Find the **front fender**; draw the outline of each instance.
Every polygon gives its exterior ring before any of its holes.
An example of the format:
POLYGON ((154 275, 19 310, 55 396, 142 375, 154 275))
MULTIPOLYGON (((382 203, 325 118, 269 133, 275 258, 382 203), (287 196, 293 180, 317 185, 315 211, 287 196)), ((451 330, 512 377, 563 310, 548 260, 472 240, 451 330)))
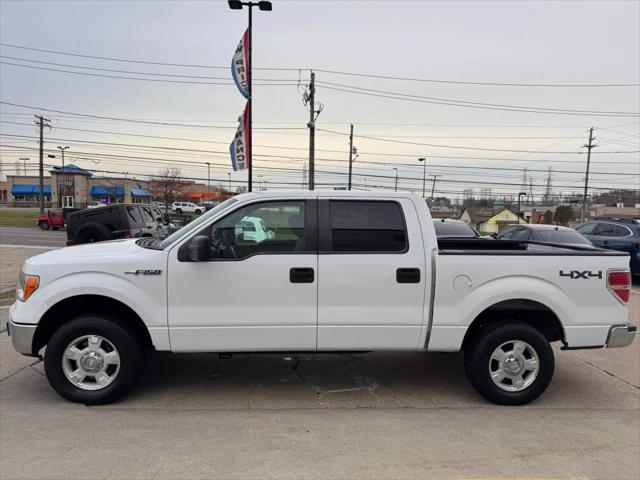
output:
POLYGON ((166 301, 163 277, 149 278, 132 277, 131 280, 106 272, 92 271, 67 274, 41 286, 26 302, 16 302, 12 311, 14 322, 26 324, 37 324, 47 311, 62 300, 81 295, 98 295, 112 298, 126 305, 138 314, 148 328, 167 327, 166 301), (143 288, 142 281, 146 282, 143 288))

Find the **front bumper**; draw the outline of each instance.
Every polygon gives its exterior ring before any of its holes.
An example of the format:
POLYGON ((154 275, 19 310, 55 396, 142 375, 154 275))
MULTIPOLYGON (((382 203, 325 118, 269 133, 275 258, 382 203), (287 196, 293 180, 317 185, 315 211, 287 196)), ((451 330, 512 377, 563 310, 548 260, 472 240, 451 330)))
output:
POLYGON ((18 324, 13 322, 10 317, 7 326, 8 332, 15 350, 23 355, 34 356, 32 345, 33 345, 33 339, 37 326, 37 325, 18 324))
POLYGON ((631 344, 636 334, 637 329, 636 325, 628 324, 622 325, 615 325, 610 328, 607 338, 606 347, 609 348, 624 347, 631 344))

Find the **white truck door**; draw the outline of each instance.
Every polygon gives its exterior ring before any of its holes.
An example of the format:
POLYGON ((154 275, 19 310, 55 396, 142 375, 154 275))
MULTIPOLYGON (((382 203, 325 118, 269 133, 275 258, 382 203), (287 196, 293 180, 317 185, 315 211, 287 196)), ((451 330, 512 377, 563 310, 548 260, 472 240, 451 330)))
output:
POLYGON ((209 237, 211 248, 211 260, 200 262, 186 261, 179 250, 188 246, 186 242, 170 251, 168 270, 168 321, 172 351, 224 351, 228 352, 251 351, 316 350, 317 296, 316 200, 302 200, 260 201, 239 207, 197 233, 209 237), (260 219, 268 229, 270 235, 257 239, 253 232, 244 232, 245 216, 260 219))
POLYGON ((426 262, 422 234, 415 206, 409 199, 342 199, 318 200, 319 273, 318 283, 318 350, 418 349, 424 314, 425 286, 431 282, 431 264, 426 262))

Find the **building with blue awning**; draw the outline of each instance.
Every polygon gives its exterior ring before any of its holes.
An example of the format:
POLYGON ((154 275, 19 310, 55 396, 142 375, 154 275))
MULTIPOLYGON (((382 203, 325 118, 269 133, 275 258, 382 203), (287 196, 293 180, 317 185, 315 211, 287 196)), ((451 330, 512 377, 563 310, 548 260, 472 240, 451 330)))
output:
MULTIPOLYGON (((45 207, 66 207, 85 208, 93 202, 105 204, 116 203, 150 203, 152 195, 149 181, 132 178, 108 177, 95 177, 92 172, 72 164, 68 164, 63 167, 54 167, 44 179, 44 193, 45 207)), ((39 176, 7 175, 7 182, 8 204, 12 206, 23 206, 36 207, 39 203, 39 176)))

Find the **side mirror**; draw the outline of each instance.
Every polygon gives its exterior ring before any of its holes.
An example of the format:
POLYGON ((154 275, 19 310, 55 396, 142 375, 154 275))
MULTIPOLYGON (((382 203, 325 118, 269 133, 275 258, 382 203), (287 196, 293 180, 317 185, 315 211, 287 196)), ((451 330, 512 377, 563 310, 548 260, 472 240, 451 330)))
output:
POLYGON ((497 233, 494 233, 490 234, 490 237, 496 239, 497 239, 497 233))
POLYGON ((197 262, 204 262, 209 260, 211 256, 211 247, 209 237, 204 235, 200 235, 195 237, 187 244, 188 252, 188 257, 190 261, 197 262))

